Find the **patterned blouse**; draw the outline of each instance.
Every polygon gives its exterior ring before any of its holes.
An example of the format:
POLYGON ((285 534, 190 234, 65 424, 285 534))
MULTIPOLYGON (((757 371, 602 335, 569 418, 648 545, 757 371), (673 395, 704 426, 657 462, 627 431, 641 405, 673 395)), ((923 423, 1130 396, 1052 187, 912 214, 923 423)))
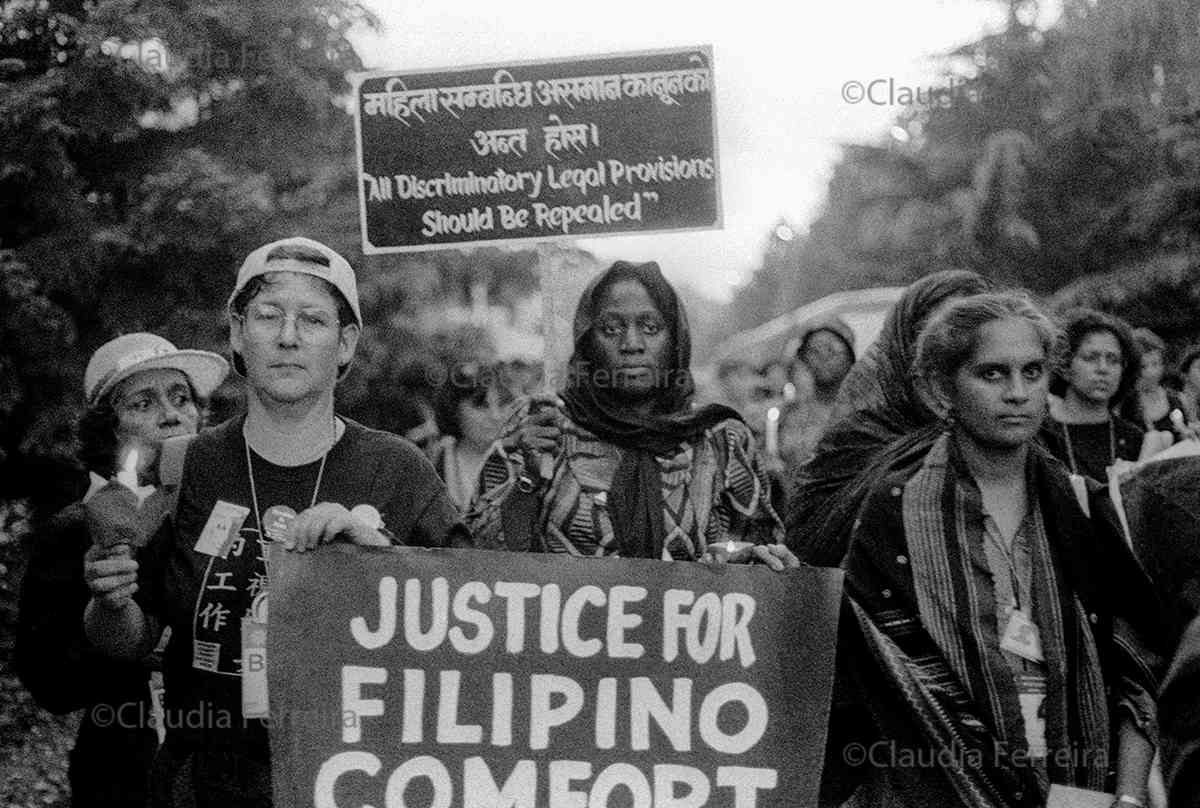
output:
MULTIPOLYGON (((729 418, 713 426, 696 442, 680 444, 674 455, 655 458, 661 471, 665 534, 663 560, 697 560, 709 543, 733 540, 761 544, 782 542, 783 524, 770 503, 769 482, 755 455, 753 434, 743 422, 729 418)), ((618 447, 602 440, 565 416, 561 449, 555 457, 551 483, 543 489, 537 533, 547 551, 589 556, 617 555, 619 551, 607 506, 609 488, 622 455, 618 447)), ((505 500, 513 493, 524 462, 522 453, 507 454, 497 442, 483 465, 477 494, 465 519, 475 538, 475 546, 486 549, 507 549, 500 516, 505 500)), ((518 430, 529 412, 526 403, 510 422, 504 437, 518 430)))

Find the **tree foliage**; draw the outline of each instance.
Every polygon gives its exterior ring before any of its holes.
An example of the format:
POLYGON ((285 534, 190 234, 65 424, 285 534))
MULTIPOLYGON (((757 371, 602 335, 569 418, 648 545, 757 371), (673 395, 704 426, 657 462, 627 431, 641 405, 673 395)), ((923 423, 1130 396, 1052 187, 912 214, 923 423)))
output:
POLYGON ((94 348, 114 335, 133 330, 153 330, 184 345, 220 349, 224 343, 221 310, 240 256, 274 233, 287 234, 318 217, 334 194, 352 198, 354 185, 345 156, 351 152, 351 126, 343 104, 349 72, 362 66, 346 34, 353 26, 376 24, 364 7, 344 0, 193 2, 106 0, 82 2, 0 2, 0 237, 4 326, 0 343, 0 448, 7 456, 3 483, 7 489, 45 487, 26 472, 37 458, 63 459, 70 447, 58 438, 80 405, 82 366, 94 348))
MULTIPOLYGON (((788 243, 771 243, 759 272, 733 303, 737 327, 745 328, 831 292, 874 285, 902 284, 937 268, 964 267, 1047 295, 1096 275, 1144 294, 1184 289, 1165 280, 1177 276, 1192 285, 1200 275, 1196 248, 1200 227, 1200 42, 1199 0, 1068 0, 1058 21, 1045 31, 1032 26, 1034 3, 1011 0, 1005 30, 967 44, 941 57, 945 95, 899 114, 885 142, 847 145, 832 175, 823 209, 803 237, 788 243)), ((1157 325, 1153 306, 1133 307, 1143 324, 1157 325)))

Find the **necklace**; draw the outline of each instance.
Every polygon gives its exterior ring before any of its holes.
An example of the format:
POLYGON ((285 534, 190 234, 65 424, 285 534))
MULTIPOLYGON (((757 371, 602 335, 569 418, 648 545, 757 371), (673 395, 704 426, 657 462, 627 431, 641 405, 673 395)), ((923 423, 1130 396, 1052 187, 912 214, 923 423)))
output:
MULTIPOLYGON (((1065 422, 1060 422, 1063 431, 1070 469, 1073 474, 1079 474, 1077 466, 1069 429, 1069 425, 1065 422)), ((1116 452, 1115 429, 1111 415, 1107 420, 1110 452, 1109 457, 1109 465, 1114 464, 1116 459, 1116 452)))
MULTIPOLYGON (((264 541, 265 533, 263 529, 263 516, 259 505, 253 471, 252 457, 248 441, 244 441, 245 456, 252 502, 258 530, 258 540, 264 562, 264 567, 268 565, 269 553, 268 546, 264 541)), ((316 504, 329 450, 327 449, 320 459, 320 463, 309 506, 311 508, 316 504)))

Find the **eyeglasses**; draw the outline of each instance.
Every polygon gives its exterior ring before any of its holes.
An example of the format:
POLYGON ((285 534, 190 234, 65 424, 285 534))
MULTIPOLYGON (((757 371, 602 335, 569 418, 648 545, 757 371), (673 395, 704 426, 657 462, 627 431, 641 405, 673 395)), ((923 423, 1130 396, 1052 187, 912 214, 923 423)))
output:
POLYGON ((336 314, 323 309, 306 308, 293 313, 269 304, 252 304, 247 309, 243 319, 249 331, 254 335, 261 338, 273 338, 280 334, 286 326, 287 322, 291 320, 297 334, 306 340, 312 340, 326 336, 337 330, 339 322, 336 314))

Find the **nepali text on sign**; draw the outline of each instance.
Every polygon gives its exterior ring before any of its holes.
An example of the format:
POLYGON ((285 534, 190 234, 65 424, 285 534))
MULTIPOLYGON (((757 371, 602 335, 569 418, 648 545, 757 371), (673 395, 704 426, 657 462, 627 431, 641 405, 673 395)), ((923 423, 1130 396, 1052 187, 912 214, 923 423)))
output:
POLYGON ((364 253, 372 254, 450 245, 716 228, 721 225, 710 47, 682 50, 422 73, 385 72, 359 75, 355 93, 360 203, 364 253))

